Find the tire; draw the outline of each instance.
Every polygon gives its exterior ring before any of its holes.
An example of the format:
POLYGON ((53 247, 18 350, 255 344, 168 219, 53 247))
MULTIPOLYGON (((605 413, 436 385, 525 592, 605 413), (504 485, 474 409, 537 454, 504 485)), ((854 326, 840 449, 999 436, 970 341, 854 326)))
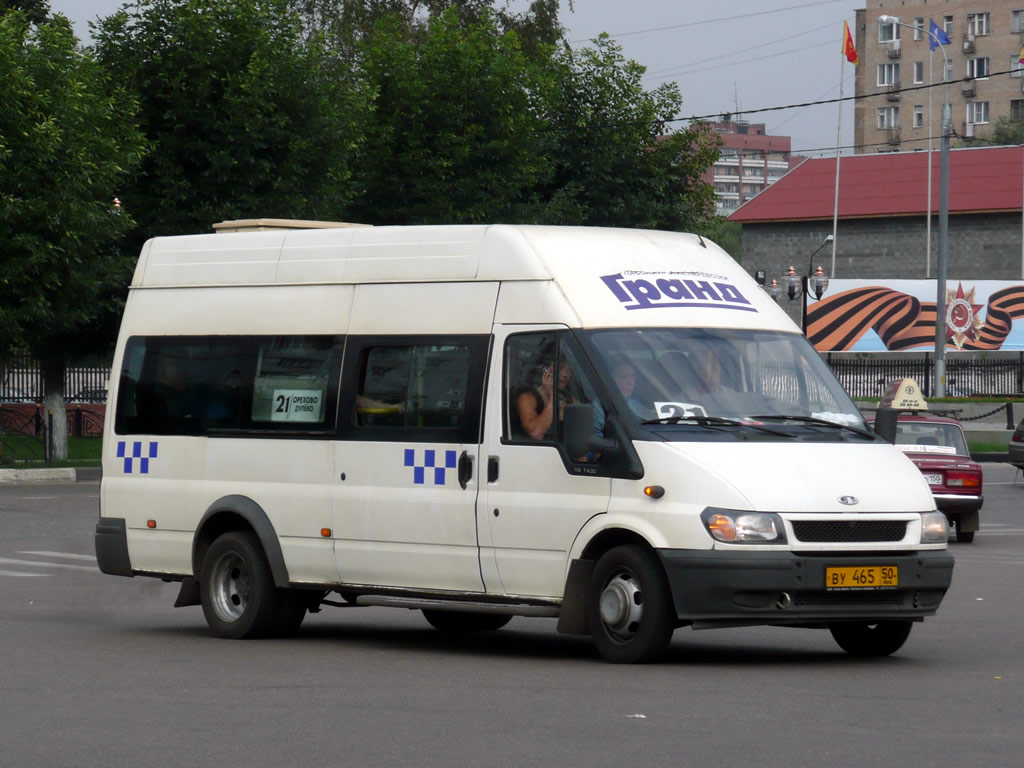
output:
POLYGON ((960 543, 969 543, 973 542, 975 535, 975 531, 963 531, 960 521, 956 522, 956 540, 960 543))
POLYGON ((639 663, 655 661, 664 654, 676 625, 670 592, 660 565, 651 550, 633 545, 624 545, 609 550, 595 565, 587 591, 585 607, 594 645, 605 660, 615 663, 639 663))
POLYGON ((860 623, 837 623, 829 627, 831 634, 839 646, 850 655, 860 657, 882 657, 890 655, 901 648, 909 636, 913 622, 906 620, 892 620, 870 624, 860 623))
POLYGON ((200 572, 200 599, 206 620, 214 634, 222 638, 243 639, 263 637, 271 634, 281 613, 282 599, 281 591, 275 587, 269 564, 256 535, 247 531, 233 531, 221 535, 212 543, 203 560, 200 572))
POLYGON ((497 630, 507 625, 513 616, 502 614, 480 613, 423 609, 423 614, 426 620, 435 628, 443 632, 456 633, 491 631, 497 630))

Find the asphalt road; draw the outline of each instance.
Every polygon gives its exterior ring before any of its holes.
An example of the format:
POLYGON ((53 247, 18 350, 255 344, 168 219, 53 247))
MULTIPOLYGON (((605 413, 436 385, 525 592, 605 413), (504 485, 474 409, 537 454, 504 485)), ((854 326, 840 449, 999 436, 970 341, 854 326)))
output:
POLYGON ((953 586, 938 615, 916 626, 903 650, 881 661, 848 658, 824 631, 770 628, 676 632, 667 661, 655 666, 615 666, 602 663, 585 639, 557 635, 552 620, 516 618, 502 631, 464 640, 450 639, 431 629, 418 613, 391 609, 329 609, 308 619, 298 638, 250 642, 217 640, 207 633, 200 608, 173 609, 176 587, 153 580, 104 576, 95 569, 91 543, 98 505, 96 484, 0 486, 0 766, 617 766, 875 767, 1020 766, 1024 757, 1024 595, 1024 484, 1007 465, 987 465, 982 527, 973 544, 949 544, 957 557, 953 586))

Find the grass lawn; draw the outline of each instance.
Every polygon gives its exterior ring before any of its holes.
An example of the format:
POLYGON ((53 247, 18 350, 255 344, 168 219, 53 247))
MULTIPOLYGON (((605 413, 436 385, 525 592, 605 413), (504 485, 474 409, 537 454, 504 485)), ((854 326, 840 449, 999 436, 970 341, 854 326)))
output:
POLYGON ((40 439, 17 435, 0 436, 0 467, 24 469, 50 466, 59 467, 100 467, 102 437, 68 438, 68 459, 56 461, 48 466, 43 459, 43 446, 40 439))

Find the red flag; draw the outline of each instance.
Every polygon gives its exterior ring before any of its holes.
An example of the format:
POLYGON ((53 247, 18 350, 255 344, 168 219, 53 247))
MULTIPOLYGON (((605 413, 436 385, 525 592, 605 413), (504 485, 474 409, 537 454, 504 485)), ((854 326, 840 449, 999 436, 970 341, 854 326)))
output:
POLYGON ((855 65, 858 63, 859 59, 847 22, 844 20, 844 30, 842 51, 849 62, 855 65))

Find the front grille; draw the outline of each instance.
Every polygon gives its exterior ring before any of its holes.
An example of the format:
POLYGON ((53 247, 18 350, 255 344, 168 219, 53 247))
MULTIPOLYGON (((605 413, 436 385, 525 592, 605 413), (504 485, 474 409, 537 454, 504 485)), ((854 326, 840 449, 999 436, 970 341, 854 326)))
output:
POLYGON ((893 542, 902 541, 906 534, 907 521, 863 520, 843 520, 817 521, 801 520, 792 522, 796 538, 802 542, 818 543, 893 542))

